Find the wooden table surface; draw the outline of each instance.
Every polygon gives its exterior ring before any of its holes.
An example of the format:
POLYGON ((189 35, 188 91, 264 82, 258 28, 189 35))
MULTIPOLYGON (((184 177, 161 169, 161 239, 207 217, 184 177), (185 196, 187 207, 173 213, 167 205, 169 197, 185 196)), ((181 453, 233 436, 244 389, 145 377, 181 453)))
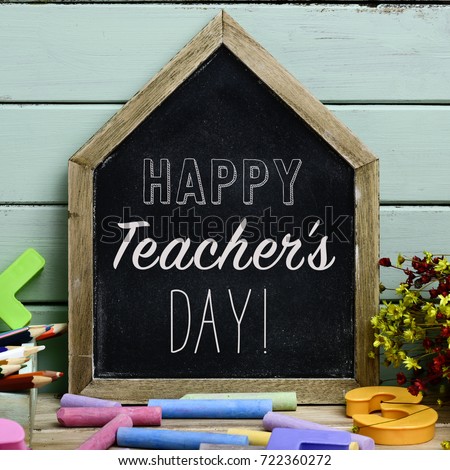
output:
MULTIPOLYGON (((37 404, 31 443, 33 450, 68 450, 75 449, 95 432, 96 428, 65 428, 59 425, 56 418, 56 412, 59 407, 59 396, 50 394, 39 394, 37 404)), ((184 420, 164 419, 162 428, 167 429, 217 432, 226 432, 228 428, 238 428, 258 430, 263 430, 261 420, 230 420, 188 419, 184 420)), ((284 412, 288 415, 338 428, 344 430, 350 430, 353 421, 345 416, 345 407, 341 405, 334 405, 320 406, 304 405, 298 407, 296 412, 284 412)), ((441 449, 440 443, 444 440, 450 440, 450 412, 447 407, 438 410, 439 416, 434 439, 424 444, 412 446, 376 446, 377 449, 383 450, 398 449, 437 450, 441 449)))

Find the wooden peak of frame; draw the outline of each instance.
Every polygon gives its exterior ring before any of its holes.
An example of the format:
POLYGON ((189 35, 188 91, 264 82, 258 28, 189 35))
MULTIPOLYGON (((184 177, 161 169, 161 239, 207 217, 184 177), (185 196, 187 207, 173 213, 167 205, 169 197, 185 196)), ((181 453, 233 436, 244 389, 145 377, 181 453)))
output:
POLYGON ((224 10, 213 19, 79 150, 69 160, 69 388, 71 392, 142 404, 149 396, 149 391, 162 397, 192 392, 193 389, 210 392, 227 390, 240 391, 297 389, 302 391, 301 403, 343 403, 345 392, 358 386, 378 384, 378 365, 368 359, 367 354, 372 348, 373 337, 369 319, 377 312, 379 299, 378 284, 379 225, 378 174, 378 159, 330 111, 315 98, 238 24, 224 10), (93 216, 94 170, 155 110, 223 45, 230 51, 337 153, 354 170, 355 220, 355 263, 354 272, 355 292, 354 365, 355 373, 353 378, 323 379, 214 379, 204 386, 199 379, 101 379, 94 377, 93 366, 94 346, 92 333, 94 325, 94 301, 93 216), (133 382, 132 390, 127 386, 133 382))
POLYGON ((323 104, 315 98, 228 14, 223 10, 212 20, 161 70, 94 135, 69 161, 95 169, 114 149, 128 135, 205 61, 223 44, 254 73, 355 169, 366 164, 378 160, 348 128, 341 123, 323 104))

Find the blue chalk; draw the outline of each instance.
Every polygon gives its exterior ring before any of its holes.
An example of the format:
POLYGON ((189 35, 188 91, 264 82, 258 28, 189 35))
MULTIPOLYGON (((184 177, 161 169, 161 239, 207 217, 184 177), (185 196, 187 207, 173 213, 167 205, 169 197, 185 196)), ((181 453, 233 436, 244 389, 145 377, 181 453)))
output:
POLYGON ((268 450, 348 450, 351 442, 351 433, 344 431, 305 430, 302 429, 276 428, 273 430, 266 448, 268 450))
POLYGON ((118 427, 116 439, 118 446, 149 449, 168 450, 198 450, 201 443, 218 444, 248 445, 248 437, 243 435, 222 434, 214 433, 183 431, 178 431, 154 429, 118 427))
POLYGON ((258 419, 263 418, 266 413, 272 410, 272 400, 263 399, 251 400, 244 399, 226 400, 189 400, 167 399, 150 399, 147 406, 158 406, 162 408, 162 418, 193 418, 252 419, 258 419))

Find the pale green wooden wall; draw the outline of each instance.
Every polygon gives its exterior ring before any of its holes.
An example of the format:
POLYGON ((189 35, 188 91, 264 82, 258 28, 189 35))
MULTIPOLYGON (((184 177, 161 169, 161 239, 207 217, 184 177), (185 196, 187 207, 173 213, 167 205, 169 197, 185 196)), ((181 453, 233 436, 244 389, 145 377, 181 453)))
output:
MULTIPOLYGON (((67 314, 67 160, 81 145, 220 10, 221 5, 180 5, 131 2, 127 4, 0 4, 0 269, 4 268, 29 246, 34 246, 48 261, 41 276, 21 292, 19 296, 33 312, 33 323, 66 321, 67 314)), ((400 251, 415 255, 425 249, 449 253, 450 204, 450 5, 426 5, 364 7, 360 5, 287 5, 228 4, 223 7, 279 61, 335 113, 381 160, 381 255, 394 257, 400 251)), ((47 341, 47 350, 40 354, 40 368, 67 370, 67 337, 47 341)), ((64 391, 67 382, 59 381, 45 390, 64 391)), ((383 273, 385 284, 397 282, 383 273)))

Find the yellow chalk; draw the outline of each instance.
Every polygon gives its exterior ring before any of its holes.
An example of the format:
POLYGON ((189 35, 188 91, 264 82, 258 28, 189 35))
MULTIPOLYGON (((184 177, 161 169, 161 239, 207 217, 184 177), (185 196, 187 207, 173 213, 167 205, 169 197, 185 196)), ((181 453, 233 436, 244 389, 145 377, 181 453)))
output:
POLYGON ((228 429, 227 434, 233 434, 244 435, 248 436, 250 445, 262 446, 266 447, 269 441, 272 432, 250 430, 238 428, 231 428, 233 429, 228 429))

